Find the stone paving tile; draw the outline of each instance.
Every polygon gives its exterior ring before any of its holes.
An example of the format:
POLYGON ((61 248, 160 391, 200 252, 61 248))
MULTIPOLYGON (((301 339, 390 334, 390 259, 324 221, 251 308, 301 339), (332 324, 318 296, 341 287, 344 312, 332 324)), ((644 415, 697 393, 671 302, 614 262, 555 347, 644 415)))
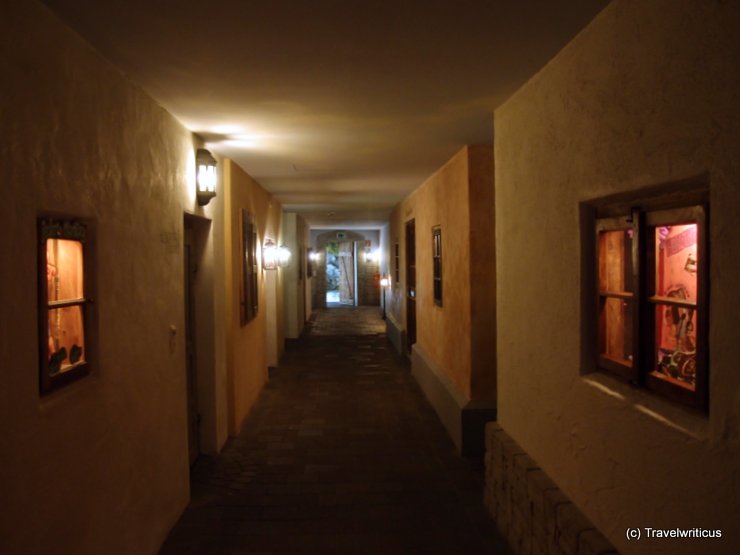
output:
POLYGON ((509 554, 482 504, 483 484, 482 463, 460 458, 435 414, 423 397, 404 360, 396 356, 385 336, 307 336, 290 347, 280 368, 273 371, 241 434, 230 441, 218 457, 201 456, 192 470, 192 501, 160 551, 164 555, 321 554, 509 554), (357 361, 356 353, 361 352, 366 365, 357 361))
MULTIPOLYGON (((352 307, 338 305, 331 308, 314 309, 311 320, 311 335, 355 335, 360 336, 386 333, 385 321, 381 318, 381 308, 373 306, 364 306, 352 307)), ((361 345, 360 348, 369 348, 361 345)), ((332 356, 333 352, 326 355, 332 356)))

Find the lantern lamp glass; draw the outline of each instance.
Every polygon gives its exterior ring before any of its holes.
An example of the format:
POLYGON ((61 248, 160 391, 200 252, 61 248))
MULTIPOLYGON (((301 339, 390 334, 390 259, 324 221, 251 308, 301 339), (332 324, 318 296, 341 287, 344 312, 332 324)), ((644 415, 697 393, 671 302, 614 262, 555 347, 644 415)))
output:
POLYGON ((278 263, 278 250, 276 245, 271 239, 267 239, 264 244, 262 252, 263 256, 263 268, 267 270, 276 270, 278 263))
POLYGON ((212 198, 216 196, 217 172, 216 168, 217 164, 216 160, 208 150, 204 149, 198 149, 196 156, 196 173, 197 195, 198 204, 202 206, 206 205, 212 198))

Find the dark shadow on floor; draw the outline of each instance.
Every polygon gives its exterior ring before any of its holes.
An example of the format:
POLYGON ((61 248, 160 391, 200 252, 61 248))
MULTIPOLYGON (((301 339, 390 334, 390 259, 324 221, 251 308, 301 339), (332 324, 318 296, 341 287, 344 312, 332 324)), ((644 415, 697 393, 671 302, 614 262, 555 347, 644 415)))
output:
POLYGON ((290 553, 315 554, 509 554, 482 502, 483 475, 481 462, 461 458, 411 376, 406 361, 396 355, 384 335, 307 337, 293 343, 280 367, 275 370, 239 437, 232 439, 219 457, 201 457, 193 470, 192 501, 160 552, 174 555, 205 554, 290 553))

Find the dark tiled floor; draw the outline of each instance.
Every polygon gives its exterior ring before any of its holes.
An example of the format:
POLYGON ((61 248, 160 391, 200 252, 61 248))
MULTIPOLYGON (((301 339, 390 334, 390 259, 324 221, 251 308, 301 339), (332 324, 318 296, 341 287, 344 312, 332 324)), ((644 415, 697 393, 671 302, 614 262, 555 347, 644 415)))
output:
POLYGON ((385 321, 381 318, 381 308, 374 306, 363 306, 355 307, 331 304, 330 308, 314 309, 312 316, 312 335, 368 335, 386 333, 385 321))
POLYGON ((294 344, 270 379, 239 437, 232 439, 219 457, 200 457, 192 472, 192 501, 161 550, 164 555, 270 553, 341 554, 508 553, 482 505, 483 477, 480 463, 459 458, 438 419, 418 389, 405 362, 396 356, 384 335, 342 337, 307 337, 294 344))

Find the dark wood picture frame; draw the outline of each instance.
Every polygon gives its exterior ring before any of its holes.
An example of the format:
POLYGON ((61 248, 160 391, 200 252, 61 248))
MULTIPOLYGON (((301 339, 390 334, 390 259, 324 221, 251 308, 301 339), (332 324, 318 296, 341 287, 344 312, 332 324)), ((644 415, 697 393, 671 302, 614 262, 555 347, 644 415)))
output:
POLYGON ((88 294, 91 271, 88 244, 88 230, 85 224, 75 219, 39 218, 37 222, 38 244, 38 330, 39 352, 39 392, 42 396, 50 393, 89 374, 91 370, 91 346, 89 308, 90 299, 88 294), (47 274, 47 240, 59 239, 76 241, 81 244, 83 263, 82 298, 50 302, 48 295, 47 274), (84 359, 72 365, 69 369, 52 373, 50 361, 52 355, 49 351, 49 314, 51 310, 65 308, 75 306, 80 307, 82 320, 84 359))
POLYGON ((240 307, 240 325, 244 326, 257 316, 258 310, 258 280, 257 251, 257 236, 256 227, 252 214, 245 209, 240 209, 240 230, 241 276, 239 307, 240 307))

